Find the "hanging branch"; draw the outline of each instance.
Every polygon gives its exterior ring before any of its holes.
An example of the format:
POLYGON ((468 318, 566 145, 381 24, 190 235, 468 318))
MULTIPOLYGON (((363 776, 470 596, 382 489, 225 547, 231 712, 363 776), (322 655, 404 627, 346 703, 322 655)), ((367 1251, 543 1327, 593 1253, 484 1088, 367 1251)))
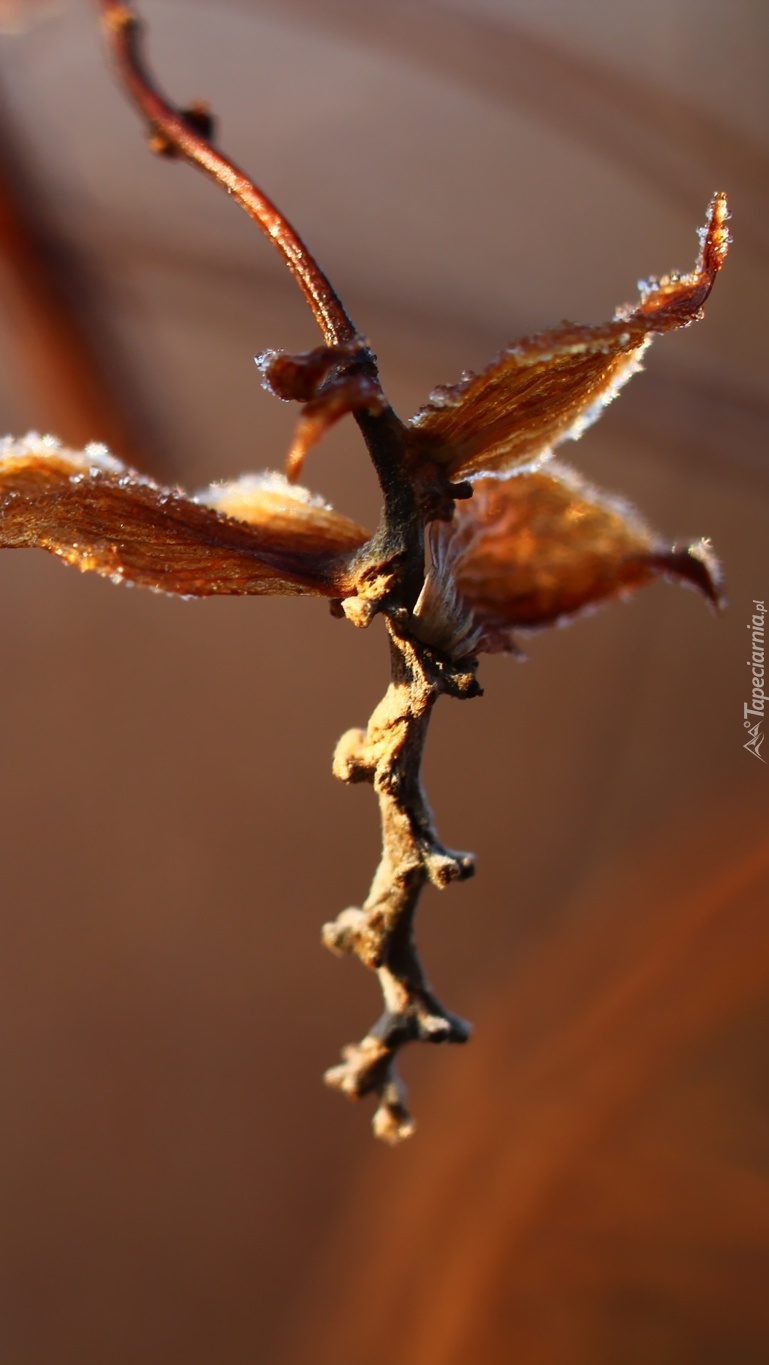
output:
POLYGON ((326 1082, 354 1100, 374 1091, 380 1100, 373 1122, 376 1135, 388 1142, 397 1142, 414 1129, 395 1064, 400 1047, 411 1041, 465 1042, 470 1034, 469 1024, 446 1010, 430 990, 414 943, 414 919, 421 891, 428 882, 439 889, 474 875, 473 856, 447 850, 438 841, 420 779, 420 765, 432 706, 442 693, 465 698, 481 694, 472 669, 449 668, 413 639, 399 636, 391 625, 392 682, 385 697, 371 717, 366 732, 354 728, 342 737, 335 753, 333 771, 343 782, 370 782, 378 795, 383 841, 383 854, 364 907, 344 910, 335 921, 324 926, 323 942, 334 951, 350 953, 378 974, 385 1004, 383 1015, 362 1041, 343 1050, 343 1062, 327 1071, 326 1082))
MULTIPOLYGON (((413 923, 421 890, 427 881, 441 888, 474 872, 471 856, 451 854, 438 844, 420 783, 419 770, 430 710, 442 691, 463 698, 481 693, 467 663, 458 670, 404 630, 424 583, 424 508, 451 516, 452 495, 466 496, 470 488, 452 484, 439 469, 423 473, 420 481, 409 470, 409 434, 382 395, 375 359, 309 249, 271 200, 212 143, 213 119, 204 104, 175 109, 159 92, 148 74, 142 48, 142 25, 134 12, 119 0, 98 0, 104 31, 115 69, 130 99, 148 124, 150 149, 159 154, 184 157, 234 197, 275 246, 296 279, 327 344, 303 357, 267 356, 262 363, 266 384, 281 397, 302 401, 311 419, 319 411, 321 431, 345 412, 352 412, 359 424, 382 488, 384 506, 379 528, 356 558, 356 593, 340 602, 339 612, 365 627, 376 613, 384 612, 391 643, 392 681, 366 732, 351 731, 343 737, 334 759, 334 774, 346 782, 371 781, 379 797, 384 852, 363 911, 344 911, 335 924, 324 927, 324 942, 336 952, 350 952, 379 974, 386 1013, 360 1043, 346 1050, 346 1062, 328 1072, 327 1082, 355 1099, 373 1091, 381 1098, 374 1125, 379 1136, 392 1143, 407 1135, 412 1127, 395 1067, 397 1052, 408 1040, 466 1041, 469 1026, 443 1009, 429 990, 414 942, 413 923)), ((303 436, 302 418, 289 462, 289 473, 299 469, 307 446, 317 435, 303 436)))
POLYGON ((299 284, 326 342, 303 356, 268 352, 258 358, 266 384, 275 395, 302 405, 285 477, 268 473, 214 486, 191 498, 130 471, 101 447, 67 451, 48 438, 0 444, 0 547, 41 546, 82 569, 184 596, 223 594, 315 594, 360 627, 383 614, 390 640, 391 683, 365 730, 350 730, 337 745, 333 771, 343 782, 369 782, 378 796, 382 831, 382 858, 363 907, 346 909, 322 933, 328 948, 355 956, 378 975, 386 1007, 379 1021, 325 1078, 348 1096, 379 1095, 374 1127, 379 1137, 396 1143, 413 1129, 395 1063, 409 1041, 464 1042, 469 1026, 443 1008, 429 987, 415 944, 414 925, 421 890, 428 882, 439 889, 473 874, 473 859, 439 844, 419 775, 431 708, 442 694, 464 699, 481 695, 475 675, 480 652, 515 651, 514 631, 556 624, 663 575, 698 588, 714 606, 720 602, 720 571, 707 541, 669 546, 622 500, 590 487, 564 466, 545 463, 556 444, 580 435, 637 369, 653 336, 698 321, 728 246, 726 196, 713 198, 693 271, 643 283, 637 303, 619 308, 610 322, 594 326, 563 325, 510 345, 484 370, 442 389, 405 425, 382 393, 374 357, 307 248, 272 203, 211 144, 211 117, 201 105, 177 111, 153 87, 141 58, 139 21, 125 4, 98 0, 110 51, 129 96, 149 126, 151 148, 160 154, 184 156, 233 196, 273 241, 299 284), (347 412, 356 417, 384 494, 381 521, 373 537, 296 483, 308 449, 347 412), (431 564, 425 574, 425 527, 429 525, 431 564))

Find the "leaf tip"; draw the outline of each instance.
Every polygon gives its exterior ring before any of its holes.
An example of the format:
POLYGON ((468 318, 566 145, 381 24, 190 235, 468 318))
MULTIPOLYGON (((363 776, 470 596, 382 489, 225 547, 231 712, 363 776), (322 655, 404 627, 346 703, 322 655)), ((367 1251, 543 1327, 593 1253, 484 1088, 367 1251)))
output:
POLYGON ((719 561, 709 540, 704 538, 685 546, 674 545, 668 550, 649 557, 653 566, 666 576, 700 592, 716 610, 722 610, 726 604, 723 588, 723 575, 719 561))
POLYGON ((701 247, 700 268, 708 274, 714 277, 725 261, 731 239, 727 224, 730 217, 726 192, 718 191, 714 195, 709 206, 707 223, 700 230, 701 247))

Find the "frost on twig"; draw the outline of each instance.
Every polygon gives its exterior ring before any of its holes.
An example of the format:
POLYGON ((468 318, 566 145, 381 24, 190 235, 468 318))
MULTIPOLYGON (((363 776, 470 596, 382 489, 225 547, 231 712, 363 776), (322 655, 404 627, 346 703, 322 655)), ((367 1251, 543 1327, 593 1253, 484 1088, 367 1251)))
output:
POLYGON ((212 487, 194 496, 153 483, 94 445, 79 453, 37 436, 0 446, 0 547, 38 546, 111 579, 187 596, 222 594, 309 594, 329 598, 334 612, 363 627, 382 614, 390 639, 392 682, 365 729, 348 730, 337 745, 333 773, 346 783, 370 783, 379 799, 383 851, 366 901, 325 926, 322 939, 332 951, 353 956, 378 976, 384 1001, 383 1014, 360 1042, 348 1046, 325 1080, 350 1098, 376 1094, 375 1133, 395 1143, 413 1130, 397 1068, 400 1050, 408 1042, 465 1042, 470 1028, 433 995, 416 948, 415 915, 424 885, 442 888, 473 875, 473 857, 442 847, 419 777, 431 707, 444 694, 462 699, 481 695, 475 674, 481 652, 515 651, 515 632, 547 626, 634 591, 660 574, 698 588, 714 606, 721 602, 720 570, 707 542, 670 547, 622 500, 589 487, 560 465, 545 466, 557 444, 580 435, 634 372, 654 335, 697 321, 728 249, 726 197, 718 193, 711 204, 694 270, 644 284, 639 300, 600 326, 563 325, 507 346, 486 370, 437 391, 409 423, 401 421, 385 399, 372 351, 300 237, 263 192, 213 145, 213 120, 202 105, 177 108, 157 91, 144 62, 138 17, 121 0, 98 0, 115 70, 147 126, 152 149, 185 158, 225 189, 267 235, 294 275, 321 331, 324 345, 298 356, 266 351, 258 360, 271 393, 299 404, 300 413, 284 476, 267 473, 212 487), (356 420, 379 480, 383 508, 373 535, 295 483, 308 449, 348 413, 356 420))

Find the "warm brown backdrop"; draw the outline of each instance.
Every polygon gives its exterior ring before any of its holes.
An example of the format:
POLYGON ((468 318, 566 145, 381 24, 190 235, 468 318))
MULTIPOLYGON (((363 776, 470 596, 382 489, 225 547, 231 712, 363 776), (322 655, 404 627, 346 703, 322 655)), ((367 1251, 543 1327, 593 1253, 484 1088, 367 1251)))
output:
MULTIPOLYGON (((724 187, 733 200, 735 248, 701 326, 656 344, 643 375, 569 456, 592 478, 627 494, 670 536, 711 535, 726 565, 731 609, 718 620, 693 596, 659 584, 643 598, 532 642, 529 663, 485 662, 486 698, 436 714, 427 774, 443 837, 478 853, 477 881, 426 900, 420 932, 438 993, 478 1026, 466 1051, 417 1051, 405 1061, 420 1130, 406 1149, 381 1151, 368 1138, 368 1108, 350 1109, 318 1083, 341 1043, 363 1033, 377 1006, 373 982, 318 949, 318 926, 364 893, 376 856, 375 810, 367 792, 334 785, 328 767, 336 735, 367 715, 385 684, 383 632, 358 633, 310 601, 178 603, 76 575, 40 553, 0 556, 2 635, 1 1334, 6 1365, 377 1364, 396 1355, 407 1365, 614 1365, 758 1365, 769 1357, 769 1175, 767 770, 742 750, 746 626, 753 598, 769 597, 766 328, 769 257, 767 10, 758 0, 646 0, 646 4, 492 3, 185 3, 147 0, 155 65, 179 99, 207 96, 221 116, 224 143, 294 218, 378 351, 393 402, 403 412, 520 333, 568 318, 599 320, 632 294, 637 276, 690 265, 710 193, 724 187)), ((188 168, 151 161, 106 70, 88 5, 17 5, 27 30, 2 38, 3 251, 0 403, 3 429, 51 428, 73 441, 119 432, 136 460, 189 486, 281 461, 292 413, 262 392, 251 356, 266 346, 309 347, 316 339, 298 297, 252 226, 188 168), (58 255, 74 308, 24 266, 11 229, 20 205, 58 255)), ((307 480, 352 515, 372 520, 377 498, 352 425, 310 457, 307 480)))

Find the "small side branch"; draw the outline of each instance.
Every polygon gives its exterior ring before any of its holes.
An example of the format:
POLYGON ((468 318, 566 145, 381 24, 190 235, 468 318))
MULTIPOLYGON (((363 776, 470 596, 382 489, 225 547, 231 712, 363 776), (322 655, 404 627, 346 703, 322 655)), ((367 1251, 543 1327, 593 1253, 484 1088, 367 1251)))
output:
POLYGON ((421 760, 432 705, 443 692, 464 698, 481 693, 473 673, 440 662, 430 651, 399 635, 390 621, 392 680, 386 695, 373 714, 366 730, 349 730, 340 741, 334 758, 333 773, 346 783, 370 782, 378 796, 382 829, 382 857, 364 907, 347 909, 323 929, 323 942, 335 952, 351 954, 377 973, 384 998, 385 1011, 366 1036, 343 1051, 343 1062, 327 1071, 326 1082, 354 1100, 375 1092, 380 1102, 373 1121, 375 1134, 389 1143, 398 1142, 414 1130, 396 1065, 399 1050, 409 1041, 464 1042, 470 1036, 469 1024, 445 1009, 429 989, 414 939, 414 918, 421 891, 428 882, 441 889, 474 873, 473 856, 448 850, 439 843, 420 779, 421 760))
POLYGON ((210 138, 213 121, 204 106, 197 105, 185 110, 171 105, 157 89, 147 70, 142 51, 142 24, 129 5, 118 0, 97 0, 103 29, 115 69, 129 97, 148 123, 151 149, 163 154, 182 157, 201 170, 233 197, 273 243, 297 281, 327 343, 331 345, 349 342, 356 336, 356 330, 337 294, 302 239, 272 201, 231 161, 214 147, 210 138))

